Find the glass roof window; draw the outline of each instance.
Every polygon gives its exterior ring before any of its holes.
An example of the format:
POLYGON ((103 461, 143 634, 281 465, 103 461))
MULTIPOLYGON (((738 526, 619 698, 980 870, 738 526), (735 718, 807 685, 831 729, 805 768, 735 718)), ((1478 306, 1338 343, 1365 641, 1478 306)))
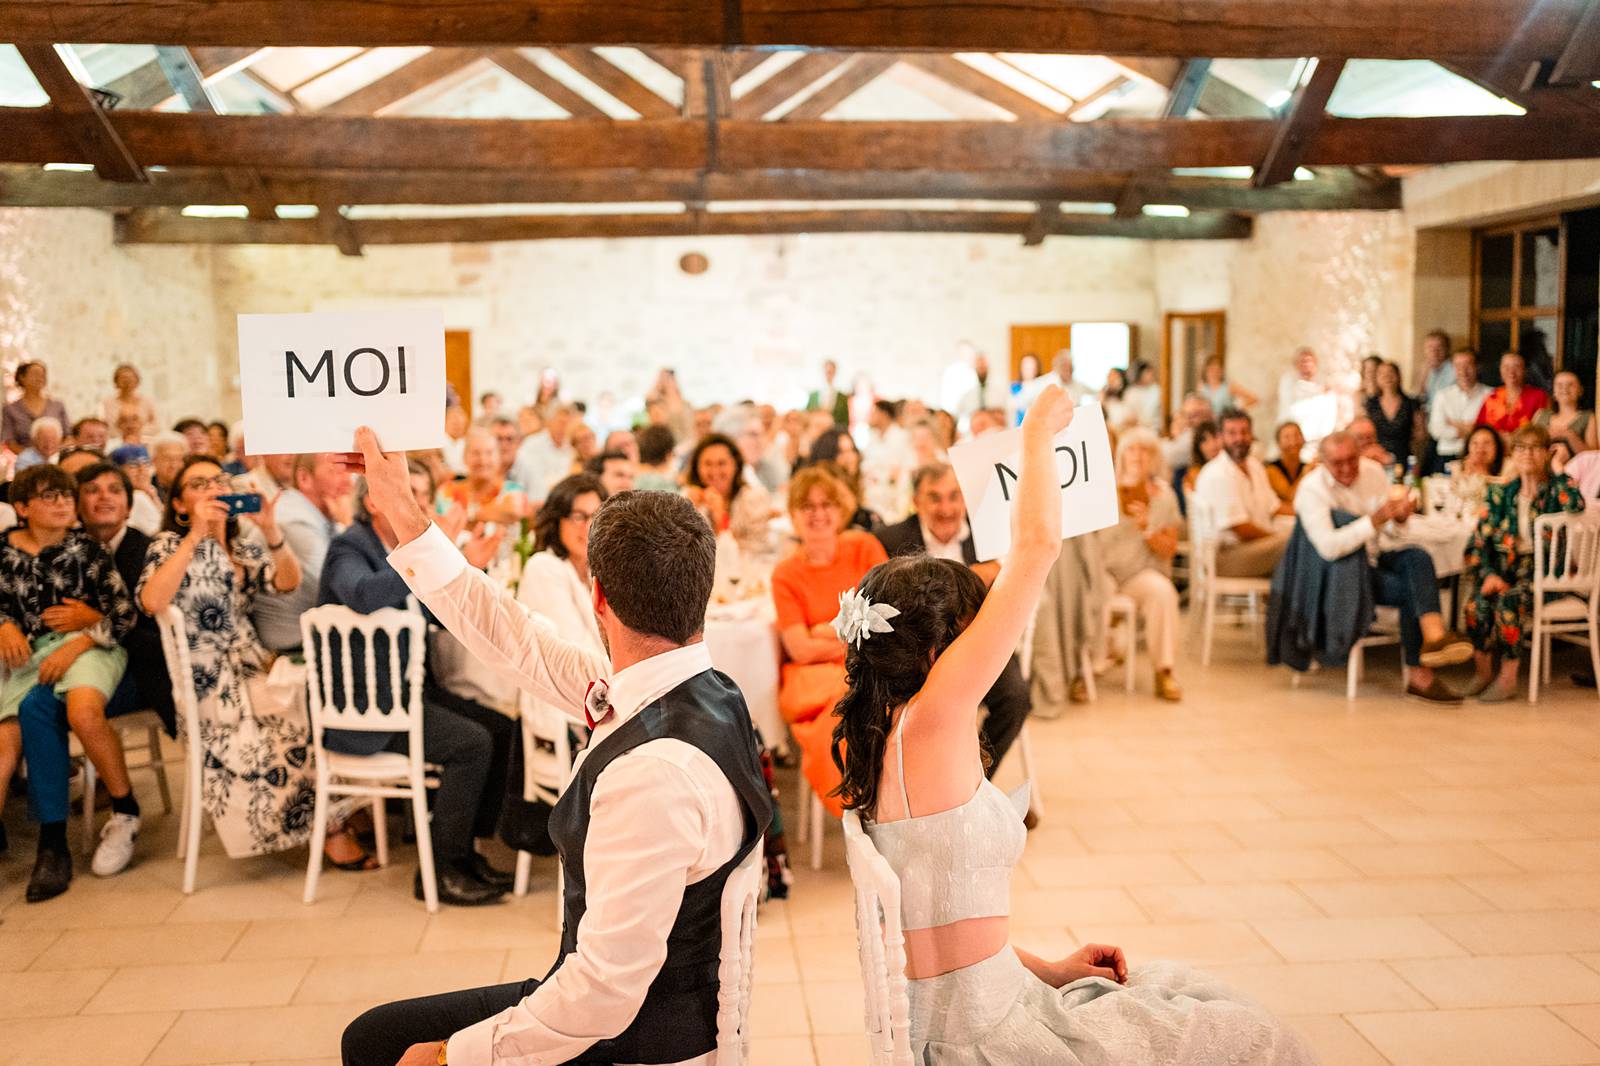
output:
POLYGON ((0 44, 0 106, 13 107, 44 107, 49 105, 49 97, 42 89, 15 47, 9 44, 0 44))
POLYGON ((1352 118, 1383 117, 1429 117, 1491 115, 1521 115, 1526 112, 1520 106, 1428 60, 1352 60, 1347 63, 1326 108, 1331 116, 1352 118))

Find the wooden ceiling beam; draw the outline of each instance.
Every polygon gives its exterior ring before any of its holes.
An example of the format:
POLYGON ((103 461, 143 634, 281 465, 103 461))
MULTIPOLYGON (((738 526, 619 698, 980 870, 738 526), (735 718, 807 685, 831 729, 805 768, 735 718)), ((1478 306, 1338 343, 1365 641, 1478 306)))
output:
POLYGON ((373 115, 452 75, 484 58, 487 50, 466 48, 437 48, 426 52, 384 76, 320 108, 319 113, 329 115, 373 115))
POLYGON ((1319 129, 1326 119, 1326 105, 1345 66, 1345 59, 1337 57, 1316 59, 1315 69, 1294 90, 1290 100, 1286 105, 1271 146, 1256 167, 1253 182, 1261 187, 1292 180, 1297 169, 1305 158, 1319 129))
MULTIPOLYGON (((684 212, 679 214, 499 216, 445 219, 378 219, 346 220, 358 245, 480 242, 487 241, 684 236, 892 232, 931 233, 980 233, 1025 236, 1109 236, 1148 239, 1238 239, 1250 235, 1250 220, 1225 214, 1177 219, 1120 220, 1094 215, 1067 215, 1032 212, 882 210, 878 209, 741 212, 684 212)), ((169 212, 140 210, 122 216, 116 233, 119 243, 208 244, 325 244, 333 242, 318 220, 195 219, 169 212)))
POLYGON ((679 109, 591 48, 564 47, 553 49, 554 54, 585 78, 646 119, 672 118, 678 115, 679 109))
POLYGON ((590 100, 547 72, 516 48, 503 48, 490 51, 488 58, 497 66, 575 118, 605 119, 610 117, 590 100))
MULTIPOLYGON (((353 222, 344 215, 339 205, 331 203, 318 204, 318 215, 314 221, 318 232, 322 238, 321 242, 335 245, 343 255, 350 257, 359 257, 363 254, 361 239, 353 222)), ((279 223, 267 223, 273 225, 279 223)))
POLYGON ((624 5, 601 0, 459 0, 443 8, 410 0, 318 0, 314 3, 262 3, 258 0, 10 0, 0 7, 0 40, 21 43, 80 41, 118 43, 181 42, 192 46, 614 44, 727 47, 794 46, 851 49, 974 51, 1072 51, 1082 54, 1185 55, 1201 40, 1210 54, 1240 57, 1300 57, 1310 44, 1327 53, 1376 58, 1488 57, 1529 25, 1539 54, 1558 55, 1573 35, 1586 0, 1343 0, 1338 3, 1285 3, 1281 0, 1211 0, 1203 4, 1174 4, 1167 0, 1056 0, 1050 3, 1018 3, 1013 0, 865 0, 852 3, 798 3, 794 0, 642 0, 624 5))
MULTIPOLYGON (((223 116, 141 112, 113 112, 80 120, 103 120, 133 155, 148 165, 217 167, 502 170, 628 168, 699 170, 709 166, 706 126, 685 120, 609 122, 347 117, 313 115, 223 116)), ((1185 167, 1254 166, 1266 157, 1278 128, 1274 122, 1249 119, 1184 120, 1120 119, 1073 123, 953 122, 721 122, 716 169, 732 171, 778 169, 910 171, 921 169, 982 172, 1103 170, 1111 160, 1123 171, 1185 167)), ((1327 119, 1305 152, 1305 166, 1418 165, 1477 160, 1566 159, 1600 156, 1600 126, 1524 115, 1436 118, 1327 119)), ((95 162, 94 153, 75 139, 76 124, 49 110, 0 107, 0 162, 95 162)))
POLYGON ((1074 100, 1061 117, 1065 119, 1071 119, 1078 113, 1107 96, 1120 90, 1129 82, 1129 78, 1119 74, 1082 97, 1074 100))
POLYGON ((904 61, 929 73, 962 91, 1000 108, 1020 120, 1061 121, 1061 113, 1028 95, 964 62, 953 55, 943 55, 924 53, 910 53, 903 56, 904 61))
POLYGON ((848 61, 849 55, 825 53, 807 53, 734 99, 732 115, 734 119, 758 120, 771 111, 792 99, 848 61))
POLYGON ((144 170, 110 122, 107 113, 84 85, 78 81, 55 45, 17 45, 19 53, 52 103, 52 111, 39 114, 45 121, 60 124, 57 132, 70 146, 74 161, 92 163, 101 177, 114 181, 141 182, 147 180, 144 170))
POLYGON ((831 81, 819 88, 782 117, 782 121, 801 121, 820 120, 830 111, 889 70, 900 59, 896 54, 860 53, 850 58, 846 69, 831 81))
MULTIPOLYGON (((129 185, 103 181, 88 173, 43 170, 35 166, 0 166, 0 206, 118 208, 240 203, 267 205, 257 217, 272 218, 271 205, 333 202, 341 204, 592 203, 661 202, 701 199, 712 201, 926 199, 1112 202, 1128 178, 1120 172, 970 174, 928 170, 904 172, 783 170, 701 174, 695 171, 582 170, 552 173, 536 172, 226 171, 181 169, 152 173, 148 185, 129 185), (255 173, 259 186, 240 176, 255 173)), ((1279 210, 1388 210, 1400 207, 1399 182, 1372 183, 1337 172, 1325 172, 1315 180, 1290 182, 1267 189, 1253 189, 1247 182, 1201 177, 1150 176, 1143 179, 1143 191, 1155 202, 1178 204, 1192 209, 1253 212, 1279 210)))
POLYGON ((1550 84, 1557 86, 1577 86, 1588 88, 1590 83, 1600 78, 1600 0, 1589 0, 1589 3, 1567 43, 1555 61, 1549 77, 1550 84))

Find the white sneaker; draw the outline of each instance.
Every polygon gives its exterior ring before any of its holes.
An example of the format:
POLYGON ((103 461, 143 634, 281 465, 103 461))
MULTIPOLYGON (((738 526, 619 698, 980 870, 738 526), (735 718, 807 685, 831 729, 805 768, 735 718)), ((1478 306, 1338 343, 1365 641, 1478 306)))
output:
POLYGON ((102 829, 91 867, 94 874, 101 877, 109 877, 120 873, 129 865, 134 855, 135 845, 141 825, 141 817, 117 813, 113 813, 102 829))

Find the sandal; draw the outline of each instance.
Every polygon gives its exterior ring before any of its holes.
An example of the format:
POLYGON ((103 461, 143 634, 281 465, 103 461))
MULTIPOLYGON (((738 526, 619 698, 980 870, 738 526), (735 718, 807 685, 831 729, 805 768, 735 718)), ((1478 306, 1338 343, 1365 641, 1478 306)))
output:
POLYGON ((349 872, 363 872, 377 869, 379 865, 375 857, 366 852, 348 828, 342 828, 338 833, 330 835, 324 847, 324 861, 338 870, 349 872), (334 858, 331 848, 336 839, 342 839, 346 841, 359 852, 360 857, 342 862, 334 858))

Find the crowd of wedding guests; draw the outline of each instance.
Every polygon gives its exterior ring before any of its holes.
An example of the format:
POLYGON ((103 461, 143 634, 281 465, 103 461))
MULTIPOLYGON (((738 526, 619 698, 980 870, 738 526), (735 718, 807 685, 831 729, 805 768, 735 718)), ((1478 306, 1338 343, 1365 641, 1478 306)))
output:
MULTIPOLYGON (((1515 689, 1531 608, 1533 523, 1542 514, 1579 511, 1600 492, 1600 432, 1576 375, 1503 355, 1495 388, 1480 381, 1478 356, 1438 332, 1426 338, 1409 393, 1400 366, 1375 356, 1362 363, 1360 390, 1348 397, 1323 379, 1311 349, 1294 352, 1279 384, 1269 447, 1257 442, 1257 395, 1227 377, 1222 359, 1207 359, 1168 420, 1154 366, 1113 369, 1098 391, 1078 380, 1071 351, 1022 360, 1020 380, 1008 380, 975 351, 945 375, 940 407, 845 390, 831 361, 801 410, 754 402, 694 407, 664 369, 630 418, 610 400, 586 407, 548 371, 530 402, 513 408, 488 391, 473 406, 451 392, 442 449, 411 455, 412 490, 475 566, 512 573, 519 600, 598 653, 603 648, 588 601, 587 527, 608 496, 632 490, 682 493, 727 544, 731 579, 760 569, 783 653, 778 706, 792 736, 763 738, 769 748, 797 752, 806 782, 837 811, 831 711, 845 689, 845 648, 831 626, 841 596, 885 558, 918 551, 964 565, 990 586, 1004 562, 978 561, 949 450, 959 441, 1016 426, 1042 387, 1059 382, 1079 404, 1099 400, 1113 438, 1119 521, 1108 530, 1064 542, 1029 635, 984 700, 983 737, 996 767, 1030 715, 1055 716, 1088 699, 1093 676, 1144 647, 1156 697, 1176 702, 1181 598, 1173 563, 1203 520, 1216 534, 1218 574, 1307 580, 1342 562, 1377 603, 1399 607, 1410 695, 1439 704, 1462 699, 1433 670, 1472 659, 1476 672, 1464 694, 1502 701, 1515 689), (1446 623, 1431 560, 1402 536, 1416 503, 1394 488, 1398 472, 1441 473, 1478 522, 1464 561, 1473 573, 1461 634, 1446 623), (1117 593, 1133 602, 1136 621, 1109 625, 1103 607, 1117 593)), ((385 559, 396 537, 365 505, 363 487, 330 455, 253 455, 239 427, 195 417, 163 418, 132 365, 118 366, 103 405, 75 421, 52 392, 44 363, 16 367, 13 398, 0 409, 0 439, 10 471, 0 528, 0 805, 25 759, 29 815, 39 824, 39 847, 26 898, 39 902, 70 887, 68 733, 76 734, 110 801, 91 869, 109 877, 132 862, 142 819, 113 719, 153 709, 175 736, 179 728, 156 620, 174 610, 186 633, 200 718, 205 807, 229 856, 299 847, 313 835, 309 723, 266 679, 277 657, 302 655, 299 615, 312 606, 337 603, 362 613, 407 605, 407 588, 385 559), (243 514, 223 498, 250 497, 243 514)), ((433 830, 440 899, 465 906, 500 899, 512 880, 487 859, 480 843, 497 836, 530 847, 519 733, 504 696, 449 669, 430 643, 423 696, 425 758, 440 769, 433 830)), ((344 870, 370 869, 368 816, 335 808, 328 826, 326 860, 344 870)), ((404 734, 329 734, 328 748, 358 754, 404 749, 404 734)))

